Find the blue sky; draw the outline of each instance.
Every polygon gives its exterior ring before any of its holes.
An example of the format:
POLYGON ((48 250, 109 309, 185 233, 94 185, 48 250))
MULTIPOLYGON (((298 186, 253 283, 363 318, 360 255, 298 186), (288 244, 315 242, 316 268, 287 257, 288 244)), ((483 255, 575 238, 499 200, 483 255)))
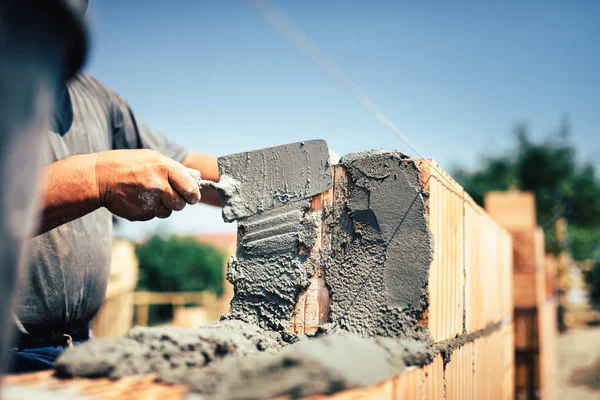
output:
MULTIPOLYGON (((528 121, 535 136, 542 136, 557 126, 562 115, 568 114, 573 128, 572 140, 585 160, 600 162, 600 1, 499 2, 455 1, 285 1, 274 2, 347 74, 412 141, 420 151, 447 169, 458 163, 473 168, 483 152, 508 150, 512 142, 511 127, 518 121, 528 121)), ((152 127, 192 150, 220 155, 308 139, 324 138, 339 155, 371 148, 395 149, 415 155, 251 9, 243 1, 155 0, 135 1, 91 0, 89 15, 93 28, 93 48, 86 69, 129 101, 134 111, 152 127)), ((194 205, 164 221, 125 224, 120 233, 134 238, 159 229, 185 233, 235 230, 233 226, 221 222, 219 210, 194 205)))

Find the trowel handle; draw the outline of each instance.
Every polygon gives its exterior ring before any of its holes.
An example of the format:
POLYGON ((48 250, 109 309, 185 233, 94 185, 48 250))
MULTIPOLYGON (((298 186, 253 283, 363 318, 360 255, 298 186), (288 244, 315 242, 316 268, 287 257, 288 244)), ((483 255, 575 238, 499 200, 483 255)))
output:
POLYGON ((194 179, 197 180, 201 179, 201 175, 200 171, 196 170, 197 169, 188 168, 186 167, 187 170, 189 175, 194 179))
POLYGON ((218 183, 213 181, 207 180, 205 180, 198 178, 197 181, 198 186, 201 188, 204 186, 206 186, 214 188, 214 189, 219 190, 221 189, 218 184, 218 183))
POLYGON ((197 183, 199 188, 203 188, 201 187, 206 186, 212 187, 216 189, 219 189, 215 182, 208 180, 201 179, 200 172, 197 170, 192 169, 188 168, 188 173, 189 173, 191 177, 195 179, 197 183))

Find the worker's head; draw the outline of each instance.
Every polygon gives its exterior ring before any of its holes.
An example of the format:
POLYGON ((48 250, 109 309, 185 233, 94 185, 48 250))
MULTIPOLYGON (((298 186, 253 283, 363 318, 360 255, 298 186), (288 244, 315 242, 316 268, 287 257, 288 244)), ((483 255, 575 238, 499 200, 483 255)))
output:
POLYGON ((87 52, 88 42, 88 34, 84 20, 85 14, 88 7, 89 0, 63 0, 62 2, 67 9, 70 19, 69 26, 73 26, 75 29, 75 33, 73 45, 69 57, 67 69, 67 77, 71 78, 74 74, 82 65, 87 52))
POLYGON ((83 19, 84 16, 88 6, 89 1, 87 0, 66 0, 65 2, 67 5, 71 10, 73 14, 81 19, 83 19))

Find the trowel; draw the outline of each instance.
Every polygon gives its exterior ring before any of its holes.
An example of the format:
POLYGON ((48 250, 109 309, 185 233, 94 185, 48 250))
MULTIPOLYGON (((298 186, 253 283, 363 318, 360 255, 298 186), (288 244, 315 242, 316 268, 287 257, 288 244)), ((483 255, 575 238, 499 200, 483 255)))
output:
POLYGON ((227 222, 238 220, 317 195, 331 188, 333 184, 329 150, 325 140, 310 140, 224 156, 218 159, 220 182, 216 182, 198 179, 198 185, 214 187, 219 193, 223 203, 223 219, 227 222))

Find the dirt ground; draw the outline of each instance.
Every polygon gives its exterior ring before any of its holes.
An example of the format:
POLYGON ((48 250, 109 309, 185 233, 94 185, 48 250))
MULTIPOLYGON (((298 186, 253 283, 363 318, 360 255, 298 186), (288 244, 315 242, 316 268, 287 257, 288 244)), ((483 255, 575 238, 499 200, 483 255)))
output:
POLYGON ((593 327, 595 328, 571 330, 564 334, 559 336, 558 341, 557 353, 558 363, 559 385, 558 399, 577 400, 596 400, 600 399, 600 327, 593 327))

